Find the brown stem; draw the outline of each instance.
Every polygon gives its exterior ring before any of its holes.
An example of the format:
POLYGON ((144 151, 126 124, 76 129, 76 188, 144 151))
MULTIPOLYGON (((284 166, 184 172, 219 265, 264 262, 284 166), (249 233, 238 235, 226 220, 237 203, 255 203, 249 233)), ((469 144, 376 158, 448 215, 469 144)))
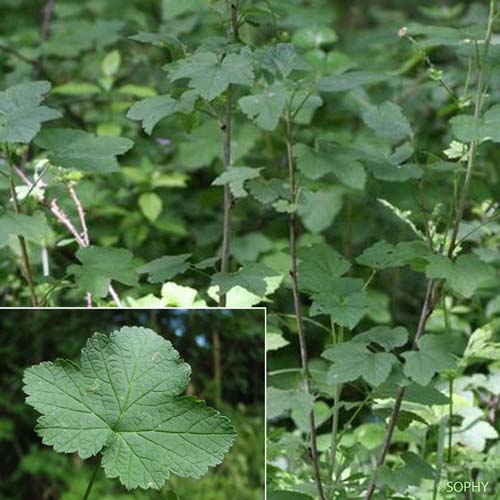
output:
MULTIPOLYGON (((379 456, 377 460, 377 467, 383 465, 391 444, 405 392, 405 387, 398 387, 396 392, 395 401, 389 421, 386 433, 379 456)), ((429 281, 419 320, 415 341, 415 347, 418 340, 424 334, 426 325, 429 318, 438 302, 435 295, 435 282, 429 281)), ((369 500, 372 496, 376 486, 376 473, 374 473, 367 489, 365 493, 364 500, 369 500)))
MULTIPOLYGON (((303 382, 305 390, 309 395, 310 389, 308 375, 308 360, 307 347, 305 337, 305 330, 302 312, 298 282, 297 247, 298 221, 297 223, 296 212, 289 213, 289 244, 291 260, 290 261, 290 274, 291 278, 294 308, 299 341, 302 370, 304 379, 303 382)), ((293 157, 293 124, 289 108, 285 115, 287 160, 289 173, 290 195, 290 204, 295 204, 297 200, 297 195, 295 177, 295 167, 293 157)), ((320 500, 325 500, 319 468, 319 456, 317 446, 316 427, 314 413, 312 410, 309 416, 310 438, 310 448, 313 465, 314 477, 320 500)))
POLYGON ((215 325, 212 333, 213 365, 213 373, 215 389, 215 394, 214 399, 217 407, 219 407, 222 399, 222 385, 221 381, 222 377, 221 362, 221 349, 220 336, 217 330, 217 326, 215 325))
MULTIPOLYGON (((233 197, 228 183, 224 187, 223 241, 222 244, 221 263, 220 272, 225 273, 229 272, 230 264, 230 255, 232 216, 233 197)), ((225 118, 221 128, 223 135, 223 162, 224 170, 227 171, 231 166, 232 121, 233 113, 233 88, 231 84, 227 88, 225 111, 225 118)), ((232 0, 230 6, 230 26, 228 39, 230 43, 235 43, 238 35, 237 10, 237 0, 232 0)), ((221 294, 219 298, 219 305, 224 308, 226 304, 226 294, 221 294)))
MULTIPOLYGON (((55 6, 56 0, 48 0, 43 10, 43 15, 41 28, 40 32, 41 44, 43 44, 48 39, 50 32, 50 27, 55 6)), ((43 58, 41 54, 36 61, 34 67, 34 77, 37 81, 42 73, 43 65, 43 58)))

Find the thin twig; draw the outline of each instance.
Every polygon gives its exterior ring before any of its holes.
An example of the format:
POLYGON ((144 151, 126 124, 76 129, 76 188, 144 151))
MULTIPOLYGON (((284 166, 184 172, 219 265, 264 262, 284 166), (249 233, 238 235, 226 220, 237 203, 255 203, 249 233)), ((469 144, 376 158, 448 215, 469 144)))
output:
POLYGON ((36 65, 38 61, 29 58, 25 56, 15 49, 11 47, 4 44, 0 44, 0 50, 9 53, 17 58, 22 61, 32 65, 36 65))
POLYGON ((86 215, 82 204, 79 198, 73 185, 69 184, 67 186, 70 194, 77 209, 82 229, 82 238, 88 247, 90 241, 89 238, 88 230, 86 222, 86 215))
MULTIPOLYGON (((88 232, 86 233, 87 241, 76 228, 68 216, 60 206, 57 199, 52 199, 47 205, 42 198, 40 202, 49 208, 54 217, 66 228, 75 239, 80 248, 87 248, 90 244, 88 236, 88 232)), ((118 307, 124 307, 118 294, 112 285, 109 285, 108 292, 118 307)), ((33 183, 19 167, 14 167, 15 172, 23 181, 29 188, 33 183)), ((92 303, 92 297, 89 292, 86 296, 86 302, 88 307, 91 307, 92 303)), ((85 220, 85 214, 83 210, 83 207, 75 191, 74 193, 78 202, 78 204, 82 206, 82 214, 85 220)), ((86 221, 84 221, 85 227, 87 227, 86 221)))
MULTIPOLYGON (((233 197, 228 184, 224 185, 224 193, 223 236, 220 272, 225 273, 229 272, 230 262, 231 229, 232 223, 232 213, 233 197)), ((232 123, 233 109, 233 88, 231 84, 228 87, 226 95, 225 116, 224 122, 221 127, 223 135, 223 156, 224 170, 227 171, 231 166, 232 123)), ((230 43, 235 43, 238 35, 237 10, 237 0, 231 0, 230 5, 230 16, 231 20, 228 39, 230 43)), ((223 308, 226 304, 226 294, 221 293, 219 299, 219 305, 223 308)))
MULTIPOLYGON (((308 357, 305 336, 305 329, 303 321, 298 279, 297 239, 298 227, 296 212, 289 213, 289 244, 291 260, 290 263, 290 275, 291 279, 295 316, 299 341, 303 380, 304 387, 307 393, 310 394, 310 388, 308 374, 308 357)), ((287 109, 285 118, 286 130, 286 138, 287 160, 289 173, 290 195, 290 203, 295 205, 297 196, 295 177, 295 167, 293 157, 293 121, 290 110, 291 109, 287 109)), ((309 416, 310 442, 311 457, 313 463, 314 477, 320 500, 325 500, 319 467, 319 456, 317 446, 316 427, 314 413, 311 409, 309 416)))

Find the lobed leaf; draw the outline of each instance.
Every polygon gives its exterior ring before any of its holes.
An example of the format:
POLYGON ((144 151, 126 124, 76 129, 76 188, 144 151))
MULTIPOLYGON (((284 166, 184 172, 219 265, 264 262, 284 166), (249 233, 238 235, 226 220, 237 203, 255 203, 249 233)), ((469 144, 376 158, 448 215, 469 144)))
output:
POLYGON ((188 384, 191 370, 170 343, 151 330, 139 327, 124 327, 108 336, 98 333, 93 335, 82 350, 80 363, 63 360, 42 363, 25 369, 23 390, 28 396, 26 401, 40 413, 36 431, 46 445, 53 446, 56 451, 66 453, 77 452, 83 460, 102 451, 102 464, 108 478, 118 477, 128 490, 135 487, 160 489, 172 473, 184 477, 200 478, 212 466, 219 464, 235 439, 235 431, 228 419, 195 398, 180 396, 188 384))

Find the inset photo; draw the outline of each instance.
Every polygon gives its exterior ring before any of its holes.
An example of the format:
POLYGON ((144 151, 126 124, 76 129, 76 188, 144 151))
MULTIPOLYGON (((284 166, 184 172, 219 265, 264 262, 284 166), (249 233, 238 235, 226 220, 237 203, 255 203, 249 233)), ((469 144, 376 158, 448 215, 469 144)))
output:
POLYGON ((264 500, 265 426, 264 419, 265 309, 163 309, 0 309, 2 371, 0 389, 0 498, 12 500, 132 500, 216 500, 223 499, 264 500))

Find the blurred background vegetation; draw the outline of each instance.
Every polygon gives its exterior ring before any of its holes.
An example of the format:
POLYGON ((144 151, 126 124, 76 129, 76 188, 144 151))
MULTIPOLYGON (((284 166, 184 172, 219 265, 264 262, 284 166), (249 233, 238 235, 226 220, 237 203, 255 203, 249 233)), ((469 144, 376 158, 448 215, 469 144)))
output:
POLYGON ((60 357, 79 361, 81 347, 94 332, 108 333, 124 325, 149 327, 169 340, 194 370, 187 391, 203 399, 232 419, 238 434, 236 442, 221 464, 199 480, 171 477, 162 491, 127 491, 115 480, 106 479, 101 469, 91 499, 163 499, 170 488, 183 500, 210 500, 221 499, 256 500, 263 499, 264 467, 264 332, 265 313, 262 309, 248 310, 53 310, 0 310, 1 341, 0 349, 0 500, 80 500, 95 466, 95 458, 84 462, 75 454, 69 455, 59 454, 43 444, 33 430, 38 413, 24 403, 22 388, 23 370, 30 365, 60 357))

